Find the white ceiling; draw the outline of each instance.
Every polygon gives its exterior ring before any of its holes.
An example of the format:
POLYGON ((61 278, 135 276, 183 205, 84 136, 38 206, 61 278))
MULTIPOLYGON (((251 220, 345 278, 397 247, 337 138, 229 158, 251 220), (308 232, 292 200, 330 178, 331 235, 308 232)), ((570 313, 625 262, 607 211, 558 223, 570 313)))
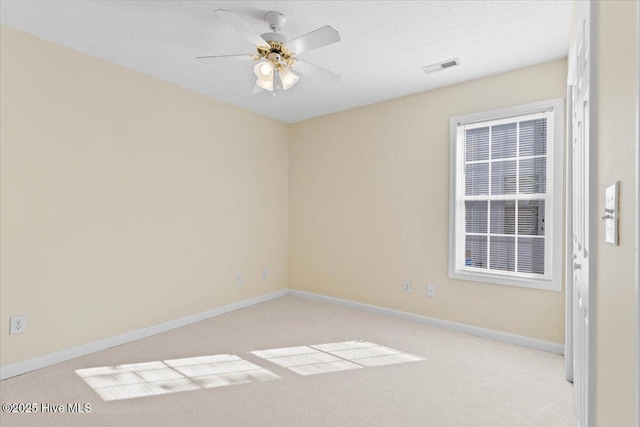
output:
POLYGON ((567 56, 573 0, 539 1, 180 1, 50 1, 2 0, 0 4, 0 23, 74 49, 255 112, 288 123, 424 91, 560 58, 567 56), (292 38, 329 24, 340 32, 341 42, 301 55, 303 59, 342 75, 342 82, 336 86, 328 86, 303 76, 295 87, 273 98, 268 92, 251 94, 255 80, 250 63, 238 63, 214 69, 197 61, 196 56, 252 52, 252 45, 230 27, 219 21, 214 11, 220 8, 232 10, 259 34, 269 32, 263 16, 271 10, 282 12, 288 21, 281 32, 292 38), (462 66, 428 75, 420 67, 455 57, 460 59, 462 66))

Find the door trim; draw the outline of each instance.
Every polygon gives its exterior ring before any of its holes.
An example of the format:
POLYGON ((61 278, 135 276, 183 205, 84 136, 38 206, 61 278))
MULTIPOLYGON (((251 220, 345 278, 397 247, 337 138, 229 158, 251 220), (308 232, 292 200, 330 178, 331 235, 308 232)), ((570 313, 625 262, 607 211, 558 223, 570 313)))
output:
MULTIPOLYGON (((589 176, 585 178, 589 188, 589 202, 585 208, 589 213, 589 221, 586 226, 589 237, 589 256, 590 260, 588 270, 589 309, 588 328, 589 344, 586 350, 588 363, 585 367, 588 386, 588 394, 585 398, 587 425, 580 427, 591 427, 596 425, 596 348, 597 338, 596 334, 597 314, 596 280, 597 238, 597 182, 596 178, 597 164, 596 152, 598 136, 597 132, 598 78, 598 29, 599 2, 577 2, 574 11, 574 19, 578 19, 586 12, 590 21, 589 38, 590 42, 589 51, 589 99, 590 107, 588 112, 589 138, 588 144, 585 148, 589 150, 589 176), (580 12, 581 7, 589 8, 588 11, 580 12)), ((567 228, 567 263, 566 267, 569 272, 565 280, 566 286, 566 315, 573 312, 573 260, 571 259, 573 230, 567 228)), ((570 56, 567 85, 569 91, 578 82, 573 80, 577 64, 571 58, 575 56, 576 36, 573 32, 569 55, 570 56)), ((565 323, 566 353, 571 342, 571 351, 576 343, 573 334, 573 317, 565 323)), ((573 364, 574 353, 571 359, 565 361, 565 374, 568 380, 574 379, 573 364)), ((572 212, 572 195, 570 191, 566 194, 567 212, 572 212)), ((568 176, 572 179, 572 152, 567 157, 568 176)), ((568 118, 568 129, 572 129, 573 113, 568 118)), ((572 224, 573 215, 567 215, 567 226, 572 224)), ((571 152, 572 139, 566 142, 571 152)), ((568 92, 568 100, 572 92, 568 92)), ((573 27, 571 31, 578 31, 573 27)), ((572 104, 569 110, 573 110, 572 104)))
POLYGON ((572 122, 573 108, 572 99, 573 83, 567 84, 567 108, 566 112, 567 128, 565 144, 565 235, 564 243, 565 267, 564 284, 565 282, 565 351, 564 355, 565 367, 565 376, 566 380, 573 383, 573 356, 574 358, 573 348, 573 261, 571 257, 572 249, 573 218, 572 187, 573 183, 572 176, 572 122))
MULTIPOLYGON (((635 181, 636 193, 635 256, 635 270, 636 313, 635 350, 635 423, 636 427, 640 427, 640 55, 638 55, 636 67, 637 77, 636 124, 636 183, 635 181)), ((640 48, 640 5, 636 2, 636 20, 637 48, 640 48)))
POLYGON ((597 221, 599 221, 597 203, 598 190, 597 181, 597 165, 598 127, 597 114, 599 102, 598 91, 599 76, 598 72, 599 48, 599 2, 593 1, 590 8, 590 76, 589 89, 591 106, 589 110, 589 148, 590 152, 589 159, 589 223, 590 246, 591 250, 589 266, 589 293, 590 297, 589 340, 588 356, 589 360, 587 371, 589 386, 587 399, 588 411, 588 427, 596 426, 596 400, 597 378, 596 374, 597 332, 597 305, 596 286, 597 234, 597 221))

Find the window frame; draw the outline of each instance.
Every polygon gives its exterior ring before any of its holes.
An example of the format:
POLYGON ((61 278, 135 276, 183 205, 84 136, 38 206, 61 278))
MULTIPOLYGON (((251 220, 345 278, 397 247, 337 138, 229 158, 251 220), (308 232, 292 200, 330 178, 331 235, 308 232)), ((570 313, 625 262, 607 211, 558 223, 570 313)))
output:
MULTIPOLYGON (((449 278, 494 284, 557 291, 562 291, 563 249, 562 241, 563 229, 564 159, 564 98, 557 98, 537 102, 481 112, 450 117, 450 172, 449 241, 449 278), (542 197, 536 197, 545 200, 546 221, 545 228, 545 239, 550 243, 545 245, 545 274, 526 277, 521 273, 491 270, 484 271, 460 268, 456 264, 457 240, 456 229, 456 210, 460 206, 457 194, 457 172, 461 163, 464 168, 464 158, 458 159, 458 126, 469 125, 481 127, 480 123, 504 120, 545 112, 552 112, 552 127, 547 134, 547 193, 542 197)), ((486 200, 490 200, 491 196, 487 196, 486 200)))

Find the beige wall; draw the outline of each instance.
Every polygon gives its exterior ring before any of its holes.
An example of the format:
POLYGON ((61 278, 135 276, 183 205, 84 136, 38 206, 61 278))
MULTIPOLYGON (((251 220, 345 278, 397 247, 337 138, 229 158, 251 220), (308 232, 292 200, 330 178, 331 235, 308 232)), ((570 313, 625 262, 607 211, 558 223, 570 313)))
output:
POLYGON ((632 426, 634 417, 633 357, 635 317, 634 269, 635 197, 635 151, 637 75, 637 56, 636 13, 637 1, 603 1, 598 3, 598 35, 596 39, 597 65, 596 82, 597 94, 597 128, 597 211, 592 214, 600 216, 604 208, 604 195, 606 187, 620 179, 620 246, 615 246, 604 243, 604 224, 600 223, 597 228, 596 269, 596 319, 597 329, 596 384, 596 418, 598 426, 632 426))
POLYGON ((559 343, 564 341, 564 293, 538 290, 448 279, 449 163, 449 117, 566 96, 566 60, 559 60, 532 67, 301 122, 290 127, 290 170, 289 283, 291 288, 362 302, 559 343), (437 297, 426 299, 426 283, 437 285, 437 297), (402 280, 412 280, 414 291, 410 295, 402 293, 402 280))
POLYGON ((287 287, 288 169, 288 129, 286 125, 5 27, 1 31, 0 107, 1 135, 1 278, 0 361, 5 365, 178 318, 287 287), (10 315, 28 314, 28 333, 8 336, 10 315), (233 283, 236 271, 245 274, 245 283, 239 287, 233 283), (269 267, 269 280, 260 279, 261 268, 269 267))

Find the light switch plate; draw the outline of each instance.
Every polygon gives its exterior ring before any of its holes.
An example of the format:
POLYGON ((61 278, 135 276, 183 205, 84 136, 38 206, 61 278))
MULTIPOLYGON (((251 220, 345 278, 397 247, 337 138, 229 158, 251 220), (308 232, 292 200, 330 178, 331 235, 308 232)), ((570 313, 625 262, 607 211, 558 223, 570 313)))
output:
POLYGON ((605 222, 605 242, 615 245, 619 245, 618 240, 619 235, 618 230, 619 218, 619 189, 620 181, 616 181, 614 184, 606 188, 605 193, 605 210, 603 218, 605 222))

